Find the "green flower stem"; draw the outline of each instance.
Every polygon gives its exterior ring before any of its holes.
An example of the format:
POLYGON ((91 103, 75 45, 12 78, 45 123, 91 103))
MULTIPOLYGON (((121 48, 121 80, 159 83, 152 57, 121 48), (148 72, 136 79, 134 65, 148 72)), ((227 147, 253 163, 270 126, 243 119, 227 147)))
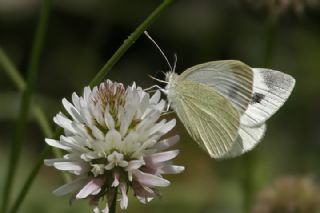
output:
POLYGON ((20 105, 18 119, 16 127, 15 132, 11 146, 11 151, 9 155, 9 163, 8 174, 5 182, 2 203, 1 212, 6 213, 10 202, 13 183, 17 168, 20 156, 21 150, 22 141, 24 136, 24 131, 26 126, 28 114, 37 77, 38 73, 39 62, 41 51, 43 46, 47 23, 49 12, 50 4, 49 0, 44 0, 43 5, 40 16, 39 22, 36 30, 36 34, 31 54, 30 61, 27 72, 28 76, 26 88, 22 95, 22 99, 20 105))
POLYGON ((134 32, 128 37, 120 47, 107 62, 99 71, 94 78, 90 81, 89 86, 94 86, 98 84, 105 77, 115 64, 122 56, 134 43, 143 33, 155 20, 161 13, 164 10, 170 5, 173 3, 173 0, 164 0, 162 4, 154 10, 144 22, 138 26, 134 32))
POLYGON ((243 213, 246 213, 251 212, 253 197, 255 190, 256 187, 255 182, 255 153, 249 153, 251 152, 247 153, 243 156, 244 170, 243 184, 244 192, 244 198, 243 213))
POLYGON ((262 61, 262 64, 266 67, 270 66, 272 58, 274 47, 274 41, 276 36, 276 32, 277 24, 278 19, 273 19, 269 18, 267 21, 266 25, 265 42, 265 50, 262 61))
POLYGON ((0 66, 1 66, 3 71, 9 76, 19 90, 21 91, 25 90, 26 86, 25 82, 24 80, 15 66, 6 54, 2 48, 0 48, 0 66))
MULTIPOLYGON (((19 193, 18 198, 14 201, 12 209, 8 212, 10 213, 13 213, 18 212, 19 208, 20 208, 22 203, 28 192, 35 178, 43 164, 43 160, 39 161, 37 161, 30 174, 24 184, 20 192, 19 193)), ((38 156, 42 159, 43 159, 48 155, 50 148, 50 147, 46 145, 44 149, 42 151, 40 156, 38 156)))
MULTIPOLYGON (((160 15, 165 9, 173 3, 173 0, 165 0, 160 6, 155 9, 143 23, 139 25, 133 33, 124 42, 114 54, 101 69, 89 84, 90 86, 94 86, 103 80, 106 74, 108 73, 121 57, 129 48, 142 34, 160 15)), ((14 213, 17 212, 24 199, 34 180, 40 169, 44 159, 47 157, 49 151, 48 147, 45 147, 41 155, 29 176, 27 180, 24 184, 23 189, 19 192, 17 200, 16 200, 10 213, 14 213)), ((59 136, 62 132, 62 130, 60 127, 54 136, 54 138, 60 137, 59 136)))
MULTIPOLYGON (((0 65, 3 69, 11 79, 17 88, 19 90, 22 92, 26 89, 26 84, 20 73, 12 62, 2 49, 0 47, 0 65)), ((32 112, 42 131, 47 138, 52 138, 54 134, 53 131, 45 114, 41 107, 36 103, 33 100, 32 107, 32 112)), ((52 147, 51 149, 54 156, 58 158, 62 157, 63 155, 60 149, 59 149, 52 147)), ((63 172, 63 177, 66 182, 70 182, 71 178, 70 174, 63 172)))
POLYGON ((115 191, 111 206, 110 205, 109 213, 116 213, 117 199, 118 192, 118 188, 116 188, 115 191))

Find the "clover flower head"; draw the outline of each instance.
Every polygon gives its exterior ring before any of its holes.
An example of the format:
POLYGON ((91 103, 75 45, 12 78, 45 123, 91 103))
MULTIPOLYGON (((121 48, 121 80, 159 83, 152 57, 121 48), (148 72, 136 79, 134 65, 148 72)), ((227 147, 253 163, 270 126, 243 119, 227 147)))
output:
POLYGON ((270 14, 277 16, 285 14, 289 12, 292 12, 297 15, 302 15, 306 9, 312 8, 316 8, 320 6, 320 1, 318 0, 243 0, 243 2, 250 6, 254 9, 261 11, 261 10, 266 11, 270 14))
POLYGON ((320 189, 318 184, 312 176, 304 176, 300 177, 292 176, 288 176, 279 178, 270 186, 262 190, 258 195, 255 203, 251 212, 255 213, 288 212, 304 213, 315 212, 320 212, 320 189))
POLYGON ((114 198, 119 194, 121 209, 126 209, 128 205, 128 190, 132 189, 134 194, 141 202, 145 203, 160 195, 156 187, 166 187, 171 183, 162 176, 166 174, 176 174, 183 171, 185 167, 173 165, 171 160, 177 156, 178 150, 167 150, 179 140, 178 135, 168 138, 163 138, 177 123, 173 120, 159 119, 166 105, 165 101, 160 98, 160 91, 156 91, 152 96, 134 84, 126 88, 121 84, 107 80, 92 89, 85 86, 83 96, 79 97, 76 93, 72 93, 72 103, 65 99, 61 100, 68 115, 61 112, 54 117, 54 122, 65 130, 58 140, 46 139, 46 144, 64 150, 68 153, 61 158, 45 160, 45 164, 54 167, 59 170, 66 171, 77 176, 73 181, 62 186, 55 190, 53 194, 62 195, 72 193, 72 199, 88 199, 95 213, 101 212, 107 213, 114 198))

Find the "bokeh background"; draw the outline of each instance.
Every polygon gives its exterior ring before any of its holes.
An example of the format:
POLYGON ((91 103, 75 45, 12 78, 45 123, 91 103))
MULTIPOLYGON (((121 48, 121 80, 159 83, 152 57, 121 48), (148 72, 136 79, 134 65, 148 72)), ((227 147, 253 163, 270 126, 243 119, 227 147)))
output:
MULTIPOLYGON (((240 157, 222 161, 213 160, 192 141, 180 122, 174 130, 182 136, 178 147, 181 151, 176 163, 186 167, 185 172, 175 177, 168 177, 172 185, 161 190, 163 197, 145 205, 134 199, 130 199, 128 212, 178 212, 193 213, 218 212, 235 213, 248 212, 260 205, 291 205, 301 201, 301 205, 315 205, 315 209, 302 208, 301 212, 319 212, 319 194, 318 187, 320 152, 320 2, 316 0, 260 0, 256 1, 244 0, 235 1, 203 0, 175 1, 150 28, 149 32, 162 48, 172 63, 176 52, 178 57, 177 72, 181 72, 191 66, 208 61, 226 59, 239 59, 253 67, 267 67, 285 72, 295 77, 297 82, 293 93, 283 108, 268 121, 268 128, 265 138, 253 151, 240 157), (284 196, 276 196, 277 191, 273 188, 277 186, 284 196), (300 178, 308 184, 295 184, 300 178)), ((61 98, 70 98, 73 91, 80 92, 130 33, 136 28, 161 1, 141 0, 137 1, 73 0, 54 0, 51 13, 45 47, 41 58, 40 73, 37 83, 36 98, 42 105, 50 119, 62 108, 61 98)), ((0 0, 0 45, 14 62, 24 77, 28 61, 41 0, 0 0)), ((107 78, 129 85, 134 81, 145 88, 157 83, 147 75, 163 78, 162 72, 169 69, 159 52, 147 38, 142 36, 130 49, 111 71, 107 78)), ((56 197, 50 192, 63 183, 60 173, 52 168, 42 168, 20 212, 75 212, 91 212, 86 201, 76 201, 71 207, 68 203, 68 197, 56 197)), ((13 136, 20 95, 13 83, 0 68, 0 188, 2 192, 8 161, 8 151, 13 136)), ((45 145, 43 135, 32 116, 29 121, 23 147, 23 157, 20 163, 16 187, 18 189, 45 145)))

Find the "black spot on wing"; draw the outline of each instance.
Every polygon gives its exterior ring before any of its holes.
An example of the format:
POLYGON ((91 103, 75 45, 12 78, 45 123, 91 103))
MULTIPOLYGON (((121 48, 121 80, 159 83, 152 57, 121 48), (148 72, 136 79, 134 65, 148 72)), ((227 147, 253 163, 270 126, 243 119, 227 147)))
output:
POLYGON ((260 103, 265 97, 265 95, 260 93, 254 93, 252 97, 251 103, 252 101, 253 105, 255 103, 260 103))

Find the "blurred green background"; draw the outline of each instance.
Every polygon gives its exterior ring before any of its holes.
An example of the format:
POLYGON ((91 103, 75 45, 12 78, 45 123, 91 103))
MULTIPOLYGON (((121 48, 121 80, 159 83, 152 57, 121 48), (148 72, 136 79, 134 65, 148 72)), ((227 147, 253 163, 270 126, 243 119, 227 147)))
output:
MULTIPOLYGON (((223 161, 213 160, 191 140, 179 122, 175 131, 182 135, 178 148, 182 151, 175 163, 186 166, 186 170, 180 175, 166 177, 173 183, 170 187, 161 189, 163 196, 147 205, 141 204, 135 199, 130 199, 128 212, 202 212, 231 212, 240 213, 252 208, 257 201, 256 195, 280 177, 287 176, 313 176, 316 181, 319 176, 320 146, 320 81, 320 4, 310 4, 311 0, 289 1, 288 9, 279 1, 269 1, 267 8, 259 1, 249 1, 187 0, 175 2, 150 28, 149 32, 173 62, 175 52, 178 57, 177 72, 181 72, 190 66, 213 60, 230 59, 239 59, 253 67, 267 67, 285 72, 295 77, 297 82, 293 93, 282 109, 268 121, 268 128, 265 138, 252 152, 240 157, 223 161)), ((72 91, 81 91, 123 41, 161 1, 142 0, 138 1, 74 0, 55 0, 53 2, 44 51, 41 59, 40 72, 36 88, 36 98, 43 106, 49 119, 62 108, 61 100, 64 96, 70 100, 72 91)), ((15 63, 24 76, 26 70, 41 0, 0 0, 0 45, 15 63)), ((134 81, 145 88, 156 83, 147 74, 163 79, 162 71, 167 71, 168 67, 156 48, 148 39, 142 36, 130 49, 106 78, 129 85, 134 81)), ((63 183, 60 173, 52 168, 42 168, 20 212, 91 212, 85 201, 76 201, 71 207, 68 203, 68 197, 56 197, 50 192, 63 183)), ((13 83, 0 69, 0 189, 2 193, 7 166, 7 156, 14 129, 20 95, 13 83)), ((28 125, 23 147, 23 156, 19 168, 16 189, 20 189, 23 178, 25 178, 44 145, 44 137, 32 117, 28 125)))

